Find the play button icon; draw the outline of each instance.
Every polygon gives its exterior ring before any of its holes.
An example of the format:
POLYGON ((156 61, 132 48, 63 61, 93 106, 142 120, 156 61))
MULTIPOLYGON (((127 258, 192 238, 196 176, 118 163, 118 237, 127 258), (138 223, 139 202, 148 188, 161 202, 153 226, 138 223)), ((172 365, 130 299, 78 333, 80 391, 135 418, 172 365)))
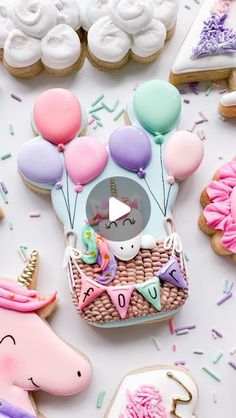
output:
MULTIPOLYGON (((135 181, 127 177, 116 176, 109 177, 97 183, 92 189, 87 197, 86 208, 86 213, 87 223, 93 228, 95 232, 103 237, 110 242, 121 242, 120 247, 124 247, 123 243, 133 239, 143 233, 150 217, 151 210, 151 206, 149 198, 145 188, 141 186, 142 180, 135 181)), ((130 243, 131 247, 134 244, 130 243)))
POLYGON ((109 218, 110 222, 116 221, 117 220, 121 218, 131 212, 131 207, 117 199, 113 197, 112 196, 109 200, 109 218))

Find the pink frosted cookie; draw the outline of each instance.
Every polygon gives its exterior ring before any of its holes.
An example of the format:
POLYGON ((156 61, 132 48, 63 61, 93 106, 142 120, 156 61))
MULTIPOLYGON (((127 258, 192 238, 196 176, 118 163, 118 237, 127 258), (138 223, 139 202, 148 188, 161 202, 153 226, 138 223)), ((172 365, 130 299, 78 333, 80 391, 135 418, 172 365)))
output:
POLYGON ((181 240, 175 229, 172 213, 180 182, 193 174, 201 163, 204 152, 203 143, 196 135, 185 131, 175 132, 181 112, 181 100, 178 90, 167 82, 154 80, 144 84, 136 90, 129 104, 127 112, 131 125, 119 128, 111 133, 107 146, 99 139, 88 136, 78 136, 86 125, 86 118, 78 101, 71 92, 61 89, 54 89, 44 92, 36 101, 33 112, 33 126, 39 135, 24 144, 18 153, 18 169, 24 181, 32 190, 51 194, 53 207, 64 228, 65 249, 64 266, 66 270, 74 304, 80 316, 90 324, 104 328, 127 326, 166 320, 178 312, 188 298, 188 282, 181 240), (110 197, 129 208, 127 212, 112 220, 110 216, 110 197))
POLYGON ((0 56, 3 60, 4 65, 10 73, 14 76, 25 78, 33 76, 37 74, 44 69, 48 72, 54 75, 64 75, 80 69, 84 63, 85 55, 85 50, 79 30, 81 26, 79 1, 75 0, 57 0, 53 1, 43 0, 16 0, 15 2, 7 0, 0 0, 0 56))
POLYGON ((197 18, 192 24, 188 33, 173 64, 170 75, 170 81, 175 85, 192 82, 204 81, 211 80, 209 81, 228 80, 230 90, 236 90, 236 27, 235 23, 236 19, 236 4, 235 0, 204 0, 201 5, 197 18))
POLYGON ((105 418, 143 418, 147 417, 160 418, 170 418, 174 417, 195 418, 196 409, 198 401, 198 390, 195 382, 190 374, 185 368, 172 366, 154 366, 136 370, 127 374, 121 382, 105 415, 105 418))
POLYGON ((212 181, 203 191, 201 195, 201 202, 203 210, 199 218, 199 226, 203 232, 211 236, 211 243, 214 251, 221 255, 227 255, 232 257, 235 262, 236 260, 236 179, 236 157, 232 160, 222 165, 218 171, 215 174, 212 181))
POLYGON ((0 278, 0 365, 1 371, 0 394, 0 416, 9 417, 35 418, 40 416, 32 396, 35 391, 40 390, 59 396, 74 395, 87 387, 91 379, 92 373, 91 365, 85 356, 72 348, 59 338, 50 328, 45 320, 52 312, 56 304, 56 293, 42 298, 35 289, 38 260, 38 253, 33 251, 23 272, 17 280, 0 278))

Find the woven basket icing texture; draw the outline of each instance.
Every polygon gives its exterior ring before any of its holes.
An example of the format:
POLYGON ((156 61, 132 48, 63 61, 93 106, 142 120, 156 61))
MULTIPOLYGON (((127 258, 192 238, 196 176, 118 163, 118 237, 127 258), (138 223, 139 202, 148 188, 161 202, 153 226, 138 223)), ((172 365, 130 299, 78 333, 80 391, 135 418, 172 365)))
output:
MULTIPOLYGON (((144 317, 158 312, 140 293, 135 290, 132 295, 126 318, 125 320, 121 319, 115 307, 112 303, 107 293, 105 292, 82 310, 78 310, 78 304, 81 288, 81 280, 80 275, 75 266, 73 266, 73 275, 75 283, 75 290, 73 294, 73 302, 81 317, 91 323, 97 323, 102 324, 111 321, 123 321, 139 317, 144 317)), ((158 272, 163 265, 167 263, 172 254, 171 250, 166 250, 163 245, 164 241, 160 239, 157 243, 155 248, 151 250, 140 250, 137 256, 133 259, 127 262, 117 260, 117 269, 115 278, 108 286, 124 285, 142 283, 153 277, 155 272, 158 272)), ((165 312, 177 309, 184 304, 188 296, 188 289, 181 289, 161 280, 161 312, 165 312)), ((79 266, 89 278, 96 280, 96 270, 99 266, 97 264, 91 265, 86 265, 80 259, 79 266)), ((186 270, 182 271, 187 282, 186 270)), ((176 256, 180 265, 180 260, 177 253, 176 256)))

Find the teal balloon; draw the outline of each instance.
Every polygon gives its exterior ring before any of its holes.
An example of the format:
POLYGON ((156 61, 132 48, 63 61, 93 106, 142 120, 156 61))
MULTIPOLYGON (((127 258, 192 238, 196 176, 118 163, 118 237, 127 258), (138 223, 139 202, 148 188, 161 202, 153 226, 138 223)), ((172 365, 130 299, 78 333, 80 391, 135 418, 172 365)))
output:
POLYGON ((179 118, 181 110, 181 100, 179 92, 173 85, 168 82, 159 80, 154 80, 143 83, 137 90, 134 95, 134 110, 140 124, 148 131, 155 135, 155 139, 158 144, 163 143, 163 134, 165 134, 174 128, 179 118))

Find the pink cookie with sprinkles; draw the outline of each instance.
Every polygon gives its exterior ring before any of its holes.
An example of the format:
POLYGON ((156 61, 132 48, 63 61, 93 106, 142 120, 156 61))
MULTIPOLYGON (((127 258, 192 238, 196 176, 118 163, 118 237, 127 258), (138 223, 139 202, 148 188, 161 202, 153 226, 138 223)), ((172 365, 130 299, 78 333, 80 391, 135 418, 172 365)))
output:
POLYGON ((189 82, 227 80, 231 91, 236 90, 236 17, 236 0, 205 0, 201 7, 198 15, 191 27, 174 62, 170 75, 170 81, 175 85, 189 82))
POLYGON ((58 396, 68 396, 77 394, 89 385, 92 375, 92 368, 87 358, 62 340, 50 328, 45 319, 51 314, 55 307, 57 300, 56 292, 42 298, 35 289, 38 266, 38 251, 33 251, 22 273, 16 280, 12 279, 0 278, 0 367, 1 371, 0 388, 0 416, 6 418, 42 418, 35 403, 33 393, 39 390, 58 396))
POLYGON ((201 195, 201 202, 203 209, 199 218, 199 226, 201 230, 211 237, 211 243, 214 251, 220 255, 227 256, 231 256, 234 261, 236 261, 236 178, 236 157, 232 160, 222 165, 218 171, 215 174, 211 183, 203 191, 201 195))
POLYGON ((198 401, 198 391, 196 383, 190 374, 185 368, 178 366, 163 366, 159 366, 147 367, 130 372, 124 377, 117 390, 106 413, 104 418, 170 418, 175 417, 196 418, 195 412, 198 401))

